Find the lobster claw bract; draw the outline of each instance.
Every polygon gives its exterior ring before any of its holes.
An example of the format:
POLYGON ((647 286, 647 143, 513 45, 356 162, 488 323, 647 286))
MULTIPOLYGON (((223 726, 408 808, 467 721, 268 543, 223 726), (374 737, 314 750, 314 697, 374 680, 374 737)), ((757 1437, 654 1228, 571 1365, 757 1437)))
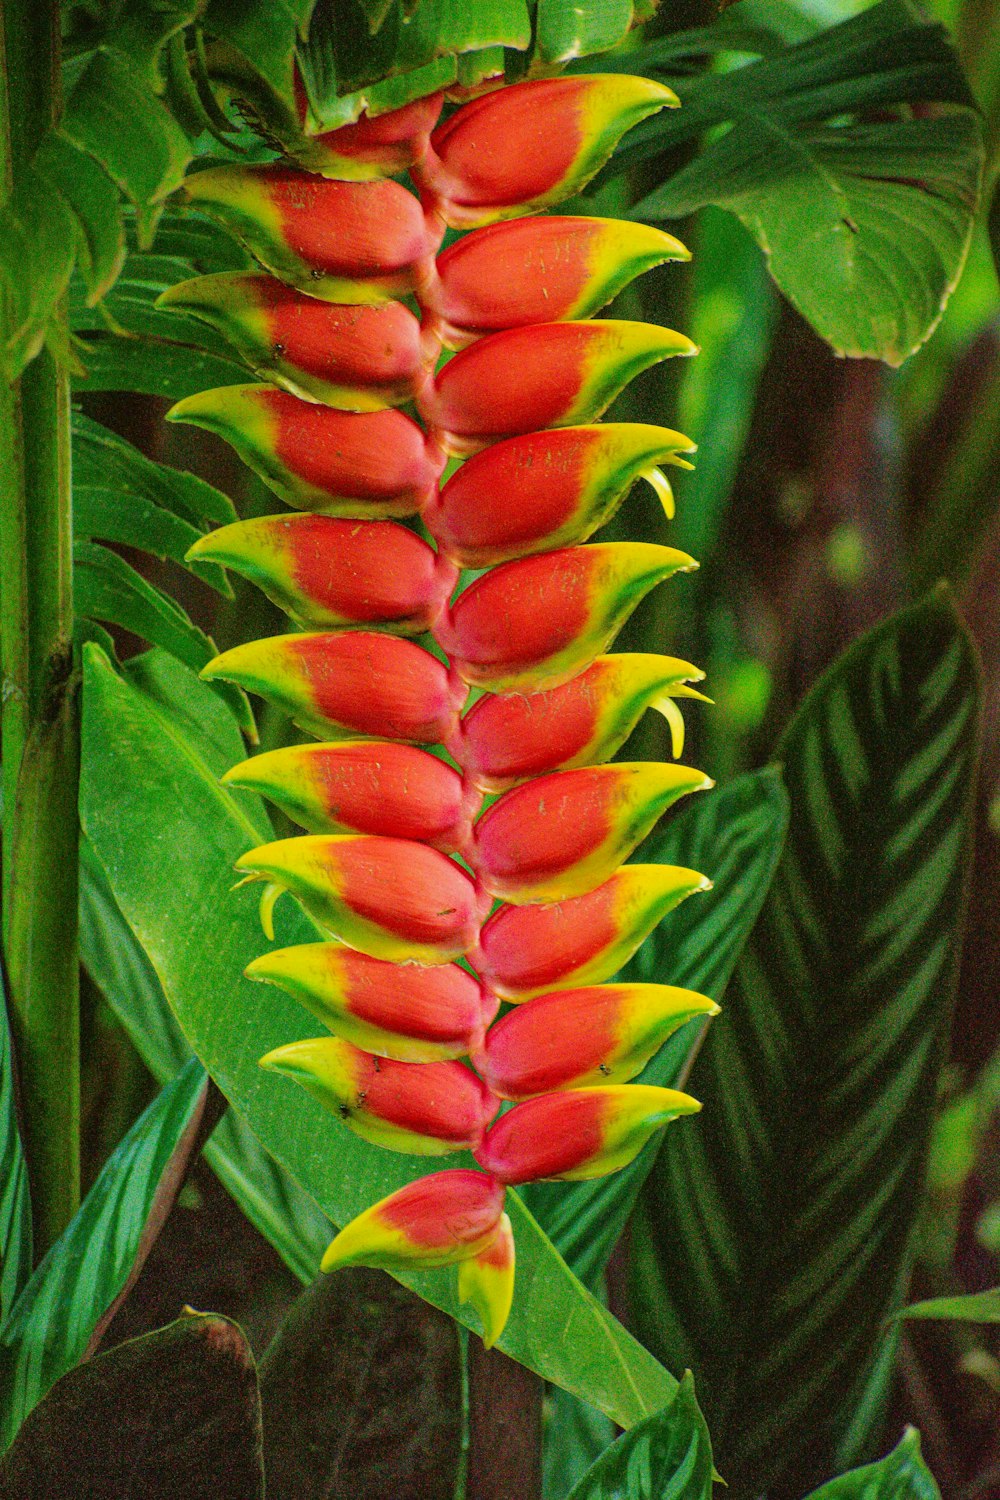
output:
POLYGON ((595 421, 636 374, 667 358, 697 354, 697 346, 683 334, 648 323, 614 320, 575 323, 553 322, 491 334, 457 353, 424 388, 419 402, 421 413, 439 443, 453 454, 470 453, 498 438, 595 421))
POLYGON ((430 629, 446 605, 458 578, 455 566, 407 528, 388 521, 352 521, 307 513, 259 517, 234 523, 204 535, 188 550, 187 559, 213 561, 231 569, 254 583, 287 614, 306 628, 317 629, 364 625, 383 625, 397 633, 416 634, 430 629))
POLYGON ((499 1002, 485 995, 474 977, 456 964, 426 966, 393 964, 333 943, 311 943, 270 951, 253 960, 245 972, 250 979, 274 983, 288 992, 331 1031, 370 1052, 401 1061, 421 1063, 466 1056, 481 1045, 485 1027, 495 1014, 499 1002))
POLYGON ((294 745, 254 756, 225 772, 222 783, 257 792, 272 801, 292 820, 312 832, 358 832, 418 840, 448 852, 464 852, 470 843, 472 814, 481 798, 463 785, 462 777, 442 759, 412 745, 375 740, 349 740, 335 743, 294 745))
POLYGON ((266 929, 270 928, 270 911, 276 895, 287 888, 324 932, 365 954, 399 963, 439 964, 464 956, 473 945, 478 932, 480 912, 472 879, 456 864, 441 853, 415 841, 363 835, 308 835, 277 841, 252 850, 237 860, 236 869, 254 879, 268 881, 261 912, 266 929))
POLYGON ((475 829, 475 866, 480 884, 491 894, 513 904, 564 899, 600 886, 629 855, 667 809, 682 796, 715 785, 709 777, 689 767, 659 762, 623 763, 556 772, 536 778, 507 792, 482 815, 475 829))
POLYGON ((454 733, 466 692, 436 657, 413 642, 378 633, 359 632, 292 634, 266 638, 234 647, 207 664, 201 674, 207 681, 222 677, 277 704, 307 731, 324 738, 337 729, 351 735, 433 744, 443 742, 454 733))
POLYGON ((479 97, 458 110, 432 133, 430 149, 413 171, 425 201, 452 227, 469 228, 513 217, 562 202, 581 189, 606 161, 623 133, 663 107, 680 103, 670 88, 644 78, 608 73, 523 82, 479 97))
POLYGON ((425 376, 425 358, 419 321, 400 302, 390 301, 375 305, 338 305, 309 297, 270 276, 240 272, 226 272, 198 277, 173 285, 158 298, 157 305, 184 311, 220 331, 257 374, 280 385, 299 397, 356 412, 374 411, 413 400, 425 376))
POLYGON ((484 1348, 492 1348, 502 1332, 508 1318, 513 1299, 515 1262, 515 1247, 510 1217, 504 1213, 491 1240, 480 1252, 458 1263, 458 1301, 472 1306, 480 1318, 484 1348))
POLYGON ((187 177, 183 186, 189 200, 218 219, 242 241, 258 261, 282 281, 322 300, 343 303, 381 302, 413 288, 426 271, 441 236, 429 226, 415 197, 393 180, 365 183, 333 181, 281 164, 212 167, 187 177))
POLYGON ((647 1085, 626 1085, 568 1090, 542 1095, 515 1105, 490 1128, 482 1146, 474 1153, 481 1165, 501 1182, 510 1185, 540 1179, 585 1180, 617 1171, 632 1161, 655 1131, 679 1116, 698 1112, 699 1102, 679 1091, 647 1085))
POLYGON ((365 181, 394 176, 408 169, 421 159, 426 152, 430 135, 440 115, 443 99, 442 93, 432 94, 391 111, 375 115, 364 113, 355 122, 330 130, 314 132, 309 129, 307 98, 300 79, 296 76, 296 98, 300 123, 307 132, 291 151, 297 162, 307 170, 338 180, 365 181))
POLYGON ((605 650, 633 610, 652 588, 675 573, 696 569, 695 560, 679 550, 647 543, 623 542, 572 547, 516 560, 492 569, 458 596, 448 617, 437 628, 437 638, 452 658, 452 667, 464 681, 496 691, 531 691, 558 685, 580 672, 605 650))
POLYGON ((505 1188, 489 1175, 472 1170, 458 1169, 421 1177, 371 1206, 342 1229, 325 1252, 320 1268, 327 1273, 341 1266, 359 1264, 394 1271, 454 1265, 479 1253, 492 1241, 503 1212, 505 1188))
POLYGON ((235 448, 240 457, 291 507, 328 515, 375 519, 417 515, 429 501, 445 462, 443 453, 410 418, 395 409, 352 414, 309 402, 269 386, 248 384, 220 388, 185 397, 168 411, 167 420, 189 422, 218 434, 235 448))
POLYGON ((497 1112, 499 1101, 473 1072, 456 1061, 414 1063, 378 1058, 335 1036, 302 1040, 276 1048, 260 1059, 260 1066, 292 1078, 360 1137, 384 1148, 416 1155, 439 1155, 462 1149, 474 1149, 481 1143, 485 1129, 497 1112))
POLYGON ((513 1009, 491 1027, 480 1050, 472 1057, 478 1072, 500 1098, 519 1100, 567 1087, 625 1083, 637 1075, 668 1037, 691 1019, 718 1014, 719 1006, 707 997, 690 990, 658 984, 624 983, 548 992, 513 1009))
POLYGON ((478 974, 498 997, 516 1003, 552 989, 602 983, 622 967, 664 916, 692 894, 712 888, 710 880, 694 870, 666 865, 625 865, 594 891, 550 905, 500 906, 485 923, 473 961, 478 974))
POLYGON ((661 230, 639 222, 597 218, 562 216, 521 219, 479 230, 460 239, 437 258, 437 277, 421 292, 425 315, 447 346, 457 348, 484 334, 526 325, 589 318, 641 273, 669 259, 687 260, 691 256, 679 240, 661 230))
POLYGON ((658 467, 661 463, 687 465, 678 455, 695 449, 689 439, 669 429, 638 423, 609 423, 535 432, 503 440, 470 457, 448 480, 426 510, 424 520, 441 547, 464 568, 481 568, 534 552, 581 542, 612 517, 634 481, 646 477, 663 497, 666 481, 658 467), (504 506, 496 503, 498 493, 507 497, 504 506))
POLYGON ((612 757, 648 707, 665 713, 674 731, 672 752, 679 756, 683 747, 683 721, 673 702, 675 697, 704 697, 688 685, 705 675, 691 664, 675 658, 647 653, 621 653, 597 658, 587 669, 559 686, 539 692, 485 695, 478 700, 461 721, 458 752, 469 778, 484 790, 499 791, 514 783, 550 770, 600 763, 612 757))

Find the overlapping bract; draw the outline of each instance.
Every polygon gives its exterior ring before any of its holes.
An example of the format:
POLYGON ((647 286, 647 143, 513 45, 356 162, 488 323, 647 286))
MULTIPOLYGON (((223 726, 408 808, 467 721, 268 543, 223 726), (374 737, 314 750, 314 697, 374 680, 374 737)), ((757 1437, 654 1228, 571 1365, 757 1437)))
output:
POLYGON ((189 196, 234 228, 268 272, 205 277, 176 287, 165 299, 221 329, 264 383, 189 396, 170 415, 219 431, 297 514, 237 522, 198 542, 194 552, 251 578, 303 629, 230 649, 205 670, 272 700, 321 741, 267 752, 231 769, 226 783, 262 794, 307 832, 247 852, 237 863, 246 880, 264 881, 261 915, 269 937, 276 898, 291 891, 327 940, 262 954, 247 975, 282 986, 325 1026, 327 1034, 273 1049, 261 1065, 296 1080, 351 1130, 389 1149, 429 1156, 470 1149, 481 1169, 435 1172, 374 1205, 337 1234, 322 1265, 458 1266, 458 1296, 476 1310, 487 1345, 499 1338, 513 1298, 514 1246, 504 1187, 536 1178, 588 1178, 623 1167, 660 1126, 700 1106, 681 1092, 631 1082, 672 1030, 717 1009, 706 997, 667 986, 607 983, 669 909, 709 883, 696 870, 623 863, 673 801, 712 783, 685 765, 610 761, 647 707, 667 716, 676 757, 684 744, 678 699, 698 696, 699 669, 669 656, 604 653, 644 594, 695 561, 667 545, 587 542, 640 478, 649 481, 669 517, 674 499, 662 466, 688 467, 689 440, 663 427, 596 420, 627 381, 660 358, 697 352, 682 334, 640 323, 590 319, 638 273, 688 252, 660 230, 600 219, 539 217, 593 176, 628 127, 676 98, 647 80, 615 75, 532 81, 475 99, 438 125, 441 97, 303 141, 301 164, 209 169, 189 181, 189 196), (437 256, 446 226, 473 230, 437 256), (434 546, 398 521, 419 515, 434 546), (420 199, 389 177, 409 169, 420 199), (488 570, 463 589, 461 568, 488 570), (414 295, 421 321, 394 297, 414 295))

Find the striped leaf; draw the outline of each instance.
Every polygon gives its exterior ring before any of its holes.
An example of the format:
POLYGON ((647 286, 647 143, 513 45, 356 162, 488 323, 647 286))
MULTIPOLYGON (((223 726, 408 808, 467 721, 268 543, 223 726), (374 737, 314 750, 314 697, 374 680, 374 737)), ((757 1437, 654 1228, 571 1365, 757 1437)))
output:
POLYGON ((32 1218, 26 1164, 15 1110, 14 1062, 3 981, 0 974, 0 1327, 31 1272, 32 1252, 32 1218))
POLYGON ((895 1449, 878 1462, 855 1469, 825 1484, 809 1496, 807 1500, 941 1500, 940 1491, 921 1454, 919 1432, 908 1427, 895 1449))
POLYGON ((147 1108, 106 1163, 75 1216, 28 1281, 0 1330, 0 1451, 8 1445, 23 1420, 58 1378, 83 1359, 99 1340, 121 1298, 134 1281, 176 1197, 197 1137, 207 1098, 208 1080, 198 1061, 192 1060, 147 1108))
POLYGON ((636 1217, 632 1256, 636 1317, 647 1344, 672 1368, 694 1368, 733 1500, 766 1492, 778 1500, 867 1455, 892 1361, 882 1326, 901 1303, 956 975, 969 841, 969 801, 976 750, 977 682, 970 643, 947 598, 939 593, 887 621, 853 646, 807 697, 779 746, 792 808, 786 848, 760 920, 729 987, 725 1014, 712 1026, 689 1085, 706 1106, 697 1128, 668 1136, 636 1217))
POLYGON ((582 1478, 566 1500, 632 1500, 655 1495, 656 1500, 711 1500, 713 1485, 712 1449, 708 1429, 697 1403, 692 1376, 687 1371, 671 1403, 618 1439, 582 1478))

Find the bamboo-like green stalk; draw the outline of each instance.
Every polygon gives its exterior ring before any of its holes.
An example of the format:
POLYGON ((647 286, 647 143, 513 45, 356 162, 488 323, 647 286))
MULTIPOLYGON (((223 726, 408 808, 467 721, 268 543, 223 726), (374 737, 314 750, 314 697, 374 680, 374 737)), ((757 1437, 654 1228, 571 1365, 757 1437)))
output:
MULTIPOLYGON (((45 348, 16 382, 0 381, 0 658, 2 662, 3 800, 3 951, 21 1085, 22 1119, 33 1202, 36 1248, 42 1253, 68 1222, 79 1200, 79 1038, 77 941, 78 779, 79 764, 78 681, 72 654, 73 626, 68 376, 45 348)), ((33 152, 60 109, 58 0, 3 0, 3 143, 5 192, 31 169, 33 152)))

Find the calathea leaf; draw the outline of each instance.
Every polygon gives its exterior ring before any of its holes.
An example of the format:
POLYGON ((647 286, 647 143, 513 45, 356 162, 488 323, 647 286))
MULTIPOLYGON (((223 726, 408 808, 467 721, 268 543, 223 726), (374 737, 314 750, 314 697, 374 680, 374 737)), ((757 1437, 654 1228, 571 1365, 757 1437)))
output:
POLYGON ((613 1444, 573 1489, 567 1500, 633 1500, 655 1496, 657 1500, 711 1500, 713 1482, 712 1450, 707 1426, 696 1401, 692 1373, 687 1372, 669 1405, 630 1430, 613 1444))
POLYGON ((969 839, 969 799, 976 754, 977 681, 969 641, 947 598, 939 594, 895 616, 856 643, 807 696, 778 749, 792 806, 787 845, 759 921, 730 984, 724 1016, 712 1025, 688 1085, 705 1106, 696 1130, 667 1134, 632 1232, 634 1310, 643 1337, 669 1365, 693 1367, 719 1449, 718 1463, 735 1496, 798 1496, 809 1483, 864 1456, 880 1414, 891 1357, 882 1340, 884 1324, 901 1303, 957 969, 969 839))
POLYGON ((115 1347, 65 1374, 29 1416, 10 1450, 0 1460, 0 1490, 8 1500, 41 1500, 46 1495, 139 1496, 153 1500, 262 1500, 264 1489, 260 1445, 260 1408, 253 1357, 241 1329, 226 1318, 190 1311, 166 1328, 115 1347))
POLYGON ((807 1500, 941 1500, 939 1488, 921 1455, 919 1433, 913 1428, 908 1428, 895 1449, 878 1462, 856 1469, 829 1482, 809 1496, 807 1500))
POLYGON ((74 1218, 26 1283, 0 1330, 0 1449, 9 1444, 22 1421, 56 1380, 94 1348, 117 1305, 138 1274, 181 1186, 200 1129, 209 1087, 203 1068, 193 1059, 145 1111, 108 1160, 74 1218))

